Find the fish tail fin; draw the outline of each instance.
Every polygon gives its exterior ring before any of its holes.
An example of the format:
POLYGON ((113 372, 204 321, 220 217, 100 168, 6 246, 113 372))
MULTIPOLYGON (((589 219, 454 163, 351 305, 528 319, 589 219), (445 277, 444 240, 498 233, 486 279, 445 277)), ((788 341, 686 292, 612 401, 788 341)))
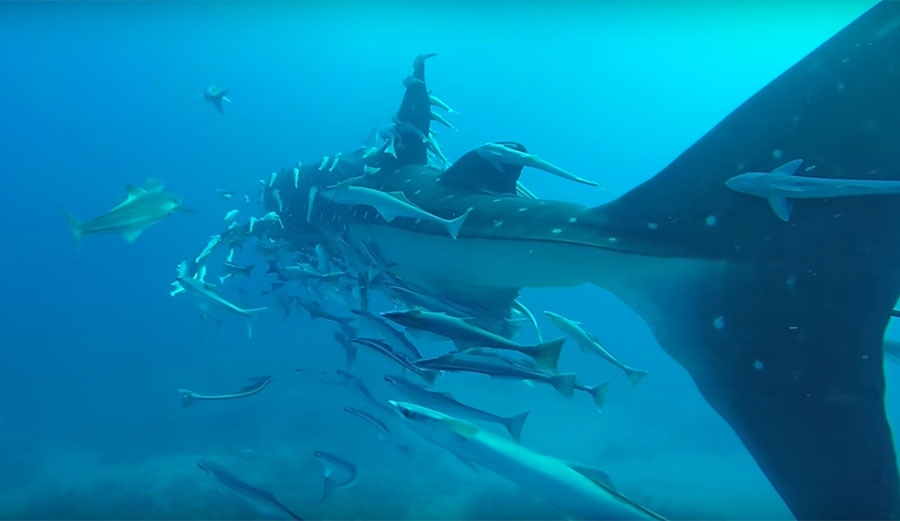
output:
POLYGON ((258 315, 264 312, 269 308, 266 307, 261 307, 257 308, 253 308, 244 310, 246 314, 245 322, 248 338, 252 339, 255 322, 258 315))
POLYGON ((331 493, 335 487, 334 481, 328 477, 323 478, 323 488, 321 497, 320 501, 325 502, 328 497, 330 497, 331 493))
POLYGON ((566 341, 567 337, 562 337, 543 343, 535 345, 529 352, 537 363, 547 368, 555 370, 561 353, 561 349, 566 341))
POLYGON ((248 265, 243 271, 244 275, 249 278, 255 265, 248 265))
POLYGON ((225 114, 223 107, 223 101, 227 101, 230 102, 231 100, 225 97, 229 90, 223 90, 212 96, 210 98, 213 103, 220 113, 225 114))
POLYGON ((549 380, 550 384, 561 394, 567 397, 573 396, 576 383, 576 373, 560 373, 558 374, 554 374, 549 380))
POLYGON ((606 381, 596 386, 587 388, 587 392, 591 395, 598 412, 602 412, 605 404, 609 386, 609 381, 606 381))
POLYGON ((687 370, 700 393, 734 431, 797 519, 900 519, 900 479, 891 429, 885 410, 884 333, 900 291, 900 205, 896 196, 796 199, 790 224, 775 217, 765 199, 731 191, 724 182, 747 171, 765 172, 780 165, 779 157, 803 158, 815 167, 815 178, 900 181, 900 148, 894 145, 900 130, 900 97, 885 94, 900 91, 900 3, 884 2, 877 4, 743 103, 654 177, 609 204, 587 211, 582 222, 594 228, 598 242, 644 264, 622 271, 605 266, 591 274, 593 282, 613 292, 642 317, 664 350, 687 370), (836 87, 835 78, 852 78, 854 88, 836 87))
POLYGON ((194 396, 192 392, 188 390, 182 389, 177 389, 181 399, 181 407, 184 408, 189 407, 194 401, 194 396))
POLYGON ((282 269, 276 260, 268 259, 268 269, 266 272, 267 274, 274 273, 281 276, 282 269))
POLYGON ((74 243, 73 247, 75 251, 77 251, 81 243, 83 236, 83 223, 76 218, 68 214, 63 206, 61 204, 60 207, 66 222, 72 232, 74 243))
POLYGON ((422 370, 417 373, 424 381, 430 385, 433 385, 438 377, 441 373, 438 371, 422 370))
POLYGON ((458 217, 447 221, 446 226, 448 233, 452 236, 453 240, 457 238, 461 228, 464 223, 469 215, 468 211, 458 217))
POLYGON ((623 369, 631 385, 634 386, 644 378, 649 372, 643 370, 637 369, 631 367, 625 366, 623 369))
POLYGON ((526 412, 513 416, 504 419, 503 424, 510 435, 516 442, 520 442, 521 433, 525 422, 531 411, 526 411, 526 412))

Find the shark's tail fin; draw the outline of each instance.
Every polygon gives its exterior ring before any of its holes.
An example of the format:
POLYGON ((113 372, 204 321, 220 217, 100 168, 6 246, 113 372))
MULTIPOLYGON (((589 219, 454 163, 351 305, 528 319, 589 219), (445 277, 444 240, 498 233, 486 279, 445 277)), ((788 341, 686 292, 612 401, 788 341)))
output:
POLYGON ((81 243, 83 237, 82 222, 66 212, 64 207, 60 205, 64 217, 66 222, 73 234, 74 243, 73 247, 76 252, 81 243))
POLYGON ((530 413, 530 410, 514 416, 504 418, 503 424, 510 435, 516 442, 520 441, 521 434, 525 421, 530 413))
POLYGON ((542 366, 549 369, 555 370, 561 353, 561 349, 566 341, 567 337, 561 337, 550 341, 533 346, 528 352, 537 363, 542 366))
POLYGON ((730 424, 797 519, 900 519, 900 486, 892 435, 884 410, 883 335, 900 287, 900 199, 890 196, 796 200, 792 222, 784 223, 772 214, 765 200, 728 190, 725 180, 748 171, 765 172, 784 162, 781 158, 805 158, 809 177, 900 180, 900 30, 900 3, 881 2, 756 94, 653 178, 612 203, 585 213, 604 248, 613 243, 635 261, 628 270, 597 270, 595 282, 611 290, 644 317, 662 347, 688 371, 705 399, 730 424))
POLYGON ((194 398, 193 392, 183 389, 177 389, 181 399, 181 407, 184 408, 188 407, 193 404, 194 398))

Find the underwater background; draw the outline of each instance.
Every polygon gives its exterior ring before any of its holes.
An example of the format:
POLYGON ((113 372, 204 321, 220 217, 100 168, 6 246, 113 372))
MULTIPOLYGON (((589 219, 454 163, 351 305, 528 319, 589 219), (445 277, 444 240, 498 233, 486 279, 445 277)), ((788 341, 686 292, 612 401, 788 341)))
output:
MULTIPOLYGON (((266 490, 303 517, 337 519, 562 519, 561 514, 528 491, 486 470, 476 473, 442 450, 391 423, 399 439, 415 448, 406 456, 342 409, 360 403, 353 392, 302 378, 294 368, 343 368, 343 353, 332 340, 332 325, 297 312, 284 321, 276 310, 261 317, 250 340, 239 320, 211 328, 188 299, 168 296, 177 263, 195 254, 232 207, 248 212, 239 196, 256 194, 257 182, 280 168, 358 147, 372 128, 391 122, 414 56, 432 51, 427 86, 460 112, 451 118, 459 133, 440 130, 441 145, 451 161, 484 142, 513 140, 570 171, 601 181, 606 192, 526 171, 522 180, 540 197, 598 206, 651 177, 743 101, 874 4, 869 2, 623 2, 302 3, 0 3, 0 163, 5 187, 0 194, 0 221, 6 241, 0 274, 3 360, 0 372, 0 519, 254 519, 260 514, 222 490, 196 466, 197 459, 212 459, 266 490), (178 214, 154 226, 131 245, 114 236, 89 237, 76 254, 59 205, 78 217, 92 217, 114 205, 126 186, 151 177, 159 177, 198 214, 178 214), (320 502, 322 471, 311 455, 316 448, 338 453, 358 464, 360 483, 320 502), (177 389, 231 389, 263 373, 278 376, 269 389, 249 399, 180 406, 177 389), (226 88, 232 101, 221 115, 199 96, 212 82, 226 88), (237 190, 235 201, 221 201, 215 189, 237 190)), ((591 384, 612 380, 606 407, 599 415, 582 393, 568 400, 544 387, 467 375, 444 376, 436 387, 467 403, 504 415, 530 411, 521 442, 537 451, 602 467, 629 496, 669 518, 785 519, 792 516, 732 431, 701 398, 685 371, 662 352, 642 320, 602 288, 524 289, 523 295, 549 337, 556 332, 538 311, 548 309, 581 321, 618 355, 651 374, 633 389, 615 368, 567 343, 559 365, 591 384)), ((240 261, 256 264, 253 279, 228 282, 225 292, 247 289, 254 305, 276 306, 258 294, 269 285, 263 261, 246 249, 240 261)), ((380 377, 393 369, 370 353, 361 352, 356 370, 379 396, 390 397, 380 377)), ((887 360, 887 412, 892 423, 900 419, 899 366, 887 360)))

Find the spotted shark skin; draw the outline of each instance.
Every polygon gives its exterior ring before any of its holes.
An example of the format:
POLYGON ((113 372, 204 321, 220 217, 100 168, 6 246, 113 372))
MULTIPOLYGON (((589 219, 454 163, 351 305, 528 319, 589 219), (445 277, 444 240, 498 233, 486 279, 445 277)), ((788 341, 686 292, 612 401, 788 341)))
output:
MULTIPOLYGON (((745 171, 767 171, 792 158, 802 158, 822 178, 900 180, 900 3, 883 2, 871 9, 744 103, 653 178, 608 205, 592 208, 571 203, 518 197, 515 188, 521 168, 508 165, 498 170, 469 151, 445 171, 427 165, 427 152, 420 139, 400 139, 396 159, 382 150, 365 158, 363 149, 345 153, 333 173, 302 167, 296 189, 287 179, 275 183, 285 202, 282 217, 287 232, 301 236, 314 232, 376 247, 393 275, 431 291, 470 301, 489 301, 501 293, 510 302, 520 288, 596 284, 611 290, 646 320, 663 349, 688 370, 706 400, 730 424, 797 519, 900 519, 900 490, 892 434, 884 413, 883 334, 900 288, 900 201, 892 196, 797 201, 791 223, 780 222, 763 200, 729 191, 724 181, 745 171), (346 207, 318 199, 307 223, 309 191, 356 177, 355 184, 386 191, 401 191, 416 205, 447 220, 471 212, 455 242, 435 223, 398 219, 388 224, 372 209, 346 207)), ((427 135, 429 123, 423 61, 416 61, 415 81, 409 82, 398 116, 427 135)), ((270 192, 264 196, 268 210, 276 206, 270 192)))

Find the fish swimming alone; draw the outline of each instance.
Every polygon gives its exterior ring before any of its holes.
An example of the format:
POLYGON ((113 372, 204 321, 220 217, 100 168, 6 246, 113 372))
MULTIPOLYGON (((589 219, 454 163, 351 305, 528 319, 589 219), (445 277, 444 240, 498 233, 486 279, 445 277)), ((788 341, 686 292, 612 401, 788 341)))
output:
POLYGON ((600 356, 615 366, 623 370, 632 386, 636 385, 642 378, 648 374, 647 371, 636 369, 626 365, 620 361, 603 347, 594 335, 584 330, 580 322, 575 321, 561 315, 548 311, 544 311, 545 314, 556 327, 561 331, 576 340, 584 353, 592 353, 600 356))
POLYGON ((323 484, 322 501, 326 500, 335 489, 348 488, 353 485, 358 481, 358 471, 356 465, 332 453, 320 450, 313 451, 313 456, 319 461, 323 468, 323 484))
POLYGON ((448 393, 433 391, 426 388, 401 376, 393 375, 385 375, 384 380, 389 383, 402 394, 418 405, 435 409, 445 413, 465 419, 491 422, 502 425, 516 442, 520 441, 522 428, 529 414, 529 411, 508 417, 502 417, 474 407, 469 406, 458 401, 448 393))
POLYGON ((732 177, 725 182, 726 186, 737 192, 765 198, 777 216, 785 222, 789 222, 791 210, 788 199, 814 199, 856 196, 885 195, 900 195, 900 181, 811 177, 796 175, 803 161, 798 159, 785 163, 768 173, 756 172, 749 172, 732 177))
POLYGON ((303 520, 284 505, 270 492, 251 485, 235 476, 222 466, 209 460, 202 459, 197 462, 197 466, 219 482, 223 486, 252 505, 260 514, 271 516, 277 519, 303 520))
POLYGON ((532 450, 481 429, 472 423, 414 404, 395 401, 389 401, 409 427, 424 438, 449 451, 463 460, 477 463, 516 483, 520 484, 557 507, 568 519, 597 520, 647 519, 660 520, 664 518, 620 494, 612 485, 607 475, 596 468, 564 461, 532 450))
POLYGON ((129 184, 126 188, 127 196, 125 200, 104 214, 88 221, 81 221, 71 216, 62 208, 65 219, 73 234, 75 248, 77 249, 85 235, 98 234, 119 234, 129 243, 133 242, 151 225, 162 220, 177 211, 194 213, 194 211, 183 206, 179 197, 164 191, 164 185, 160 180, 150 178, 140 188, 129 184))
MULTIPOLYGON (((900 484, 892 435, 884 409, 883 337, 890 313, 900 294, 900 206, 896 196, 815 198, 802 201, 803 218, 784 226, 759 199, 730 190, 725 181, 752 168, 763 172, 780 166, 782 157, 807 159, 815 164, 818 179, 860 178, 881 181, 900 181, 900 30, 900 3, 880 2, 756 93, 654 176, 612 202, 591 208, 568 202, 520 197, 516 189, 522 167, 502 163, 500 170, 475 151, 466 152, 445 170, 428 164, 428 147, 409 133, 365 160, 362 150, 346 153, 328 180, 304 167, 296 190, 291 179, 277 180, 285 208, 285 228, 292 233, 314 231, 375 248, 391 276, 424 291, 506 313, 523 288, 597 285, 612 293, 643 318, 661 347, 690 374, 702 397, 729 424, 797 519, 900 519, 900 484), (469 213, 456 241, 433 223, 400 218, 388 223, 374 212, 318 198, 306 221, 310 191, 355 177, 353 184, 385 192, 401 192, 419 208, 447 220, 469 213), (363 177, 364 165, 381 169, 363 177)), ((417 61, 397 115, 429 135, 430 112, 424 65, 417 61)), ((277 205, 270 193, 264 196, 267 210, 277 205)), ((596 160, 595 171, 602 172, 607 165, 596 160)))
POLYGON ((216 395, 207 395, 199 394, 187 389, 177 389, 181 399, 181 404, 182 408, 191 406, 193 402, 198 400, 205 401, 213 401, 239 399, 257 394, 263 390, 274 380, 274 376, 260 376, 251 378, 252 383, 245 387, 231 393, 216 395))
POLYGON ((496 334, 473 325, 466 320, 441 313, 431 312, 420 309, 387 312, 381 313, 385 318, 408 328, 430 332, 450 339, 460 348, 471 347, 489 347, 518 351, 533 357, 539 364, 555 370, 561 349, 567 338, 563 337, 551 341, 531 346, 522 345, 496 334))
POLYGON ((231 100, 226 97, 228 90, 220 88, 214 85, 210 85, 204 92, 203 95, 204 99, 214 105, 218 111, 224 115, 223 102, 231 102, 231 100))

